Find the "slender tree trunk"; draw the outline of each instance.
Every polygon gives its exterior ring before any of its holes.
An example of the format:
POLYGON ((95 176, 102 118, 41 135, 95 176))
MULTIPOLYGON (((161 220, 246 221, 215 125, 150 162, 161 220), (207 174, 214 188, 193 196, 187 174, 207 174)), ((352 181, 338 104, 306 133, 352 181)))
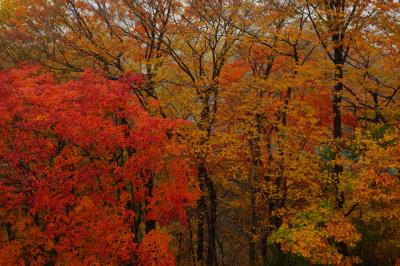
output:
MULTIPOLYGON (((343 29, 343 25, 339 25, 334 31, 332 35, 332 40, 335 46, 334 49, 334 54, 335 76, 334 76, 336 83, 334 86, 334 92, 332 106, 333 104, 333 114, 334 118, 333 125, 333 138, 335 142, 335 158, 340 151, 341 147, 340 149, 342 134, 342 125, 341 116, 342 118, 341 110, 343 87, 344 68, 345 59, 343 43, 343 35, 340 34, 340 29, 343 29)), ((339 177, 343 170, 343 166, 339 163, 335 163, 333 167, 333 178, 335 182, 336 204, 337 209, 343 209, 345 201, 344 193, 342 189, 340 189, 340 181, 339 177)), ((348 254, 348 247, 343 241, 338 244, 339 251, 342 255, 347 256, 348 254)))
POLYGON ((256 213, 256 198, 254 184, 253 184, 256 177, 257 168, 257 164, 254 159, 253 161, 249 177, 248 183, 249 187, 250 205, 250 226, 249 247, 249 265, 252 266, 256 265, 256 257, 257 259, 256 250, 256 244, 255 240, 257 220, 256 213))
POLYGON ((343 89, 343 85, 342 81, 343 77, 343 67, 341 64, 337 64, 336 67, 335 79, 337 82, 334 87, 333 104, 333 113, 334 117, 333 126, 333 136, 336 141, 342 137, 342 130, 341 113, 342 93, 343 89))
MULTIPOLYGON (((272 150, 271 136, 273 129, 272 129, 268 132, 264 129, 263 128, 263 133, 266 137, 266 148, 268 157, 267 162, 266 168, 268 172, 269 170, 270 171, 273 159, 272 150)), ((271 233, 271 228, 263 232, 261 247, 262 262, 263 264, 261 265, 267 265, 268 261, 268 246, 267 244, 268 238, 271 233)), ((264 177, 264 181, 267 185, 271 180, 271 177, 269 173, 267 172, 267 173, 264 177)), ((266 200, 268 205, 269 203, 268 197, 266 200)))
POLYGON ((207 194, 202 196, 198 201, 197 205, 198 211, 197 243, 197 260, 200 265, 204 262, 204 221, 207 221, 208 242, 207 249, 207 265, 217 265, 216 238, 216 231, 217 209, 217 197, 215 188, 213 182, 209 178, 206 171, 204 163, 200 162, 198 166, 199 175, 200 183, 200 188, 203 194, 206 190, 207 194), (208 200, 208 204, 206 204, 206 200, 208 200))
POLYGON ((249 266, 257 265, 257 257, 255 236, 257 233, 257 213, 256 190, 255 183, 259 182, 258 178, 263 175, 263 164, 261 158, 260 136, 261 132, 261 123, 260 118, 261 117, 257 116, 258 127, 258 135, 253 139, 249 140, 249 145, 251 153, 252 160, 251 168, 248 179, 248 189, 250 200, 250 225, 249 248, 249 266))
POLYGON ((193 266, 196 266, 196 258, 193 243, 193 235, 192 226, 190 218, 188 220, 189 234, 189 238, 190 252, 190 256, 192 263, 193 261, 193 266))
POLYGON ((197 255, 197 261, 199 265, 202 265, 204 260, 203 254, 205 253, 203 252, 204 246, 204 223, 206 207, 205 203, 204 186, 203 182, 201 181, 202 179, 202 174, 199 168, 199 177, 200 181, 199 183, 200 189, 203 194, 197 202, 197 255))
MULTIPOLYGON (((333 89, 334 92, 332 105, 333 109, 333 137, 335 142, 336 148, 336 153, 338 153, 340 149, 340 141, 342 137, 341 106, 342 102, 343 82, 342 82, 344 75, 343 67, 344 61, 343 49, 343 45, 339 43, 339 34, 333 34, 332 39, 337 47, 334 48, 335 79, 336 83, 333 89)), ((335 163, 334 167, 333 172, 334 179, 336 183, 335 185, 336 193, 337 208, 342 209, 344 205, 344 194, 340 187, 339 182, 340 184, 339 175, 343 171, 343 167, 340 163, 335 163)))
POLYGON ((214 184, 210 178, 206 175, 206 182, 208 193, 210 206, 209 207, 208 235, 209 239, 208 240, 208 248, 207 265, 212 266, 217 265, 217 261, 216 238, 216 234, 217 212, 217 198, 216 191, 214 185, 214 184))
MULTIPOLYGON (((213 266, 217 264, 216 236, 217 216, 217 195, 213 181, 210 178, 207 173, 205 163, 205 154, 198 154, 198 177, 201 191, 205 194, 198 202, 198 234, 197 232, 198 239, 197 254, 199 263, 203 261, 204 237, 204 222, 206 217, 207 225, 208 238, 207 253, 207 265, 213 266)), ((201 113, 201 117, 199 125, 199 129, 206 133, 206 135, 200 142, 201 145, 206 144, 208 141, 210 136, 212 124, 210 102, 210 97, 209 93, 213 90, 211 88, 208 93, 206 92, 203 99, 203 108, 201 113)))
MULTIPOLYGON (((145 205, 145 214, 146 218, 145 227, 145 232, 147 233, 156 228, 156 221, 154 220, 147 220, 147 211, 148 213, 147 207, 149 203, 146 200, 145 205)), ((152 175, 149 179, 147 184, 146 185, 148 196, 151 197, 153 196, 153 177, 152 175)))

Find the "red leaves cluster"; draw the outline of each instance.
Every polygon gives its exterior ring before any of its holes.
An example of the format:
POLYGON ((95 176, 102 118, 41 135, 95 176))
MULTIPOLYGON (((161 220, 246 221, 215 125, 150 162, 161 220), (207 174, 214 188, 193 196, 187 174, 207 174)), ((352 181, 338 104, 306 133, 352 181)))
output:
POLYGON ((173 121, 151 117, 136 103, 125 82, 111 81, 87 71, 80 79, 57 85, 49 74, 39 74, 40 70, 30 67, 0 73, 0 166, 0 224, 4 236, 0 240, 0 264, 33 264, 58 263, 70 265, 83 264, 118 264, 132 262, 135 257, 150 257, 155 260, 159 253, 163 255, 163 266, 175 263, 168 253, 166 236, 156 232, 145 236, 143 245, 157 245, 158 254, 148 253, 144 246, 138 250, 133 232, 135 225, 135 204, 146 203, 148 219, 154 219, 161 225, 166 225, 178 218, 182 223, 186 221, 185 208, 192 205, 198 197, 198 191, 192 179, 195 173, 182 152, 183 146, 175 141, 169 132, 179 125, 173 121), (154 179, 153 191, 149 193, 147 185, 150 178, 154 179))
POLYGON ((142 74, 135 73, 131 72, 126 72, 120 79, 120 81, 126 83, 130 85, 134 85, 134 86, 138 87, 142 86, 145 80, 145 76, 142 74))
POLYGON ((147 266, 164 266, 175 265, 175 257, 170 253, 168 249, 168 245, 170 241, 169 235, 165 233, 154 231, 152 231, 148 234, 147 234, 138 249, 138 253, 140 260, 140 265, 147 266))

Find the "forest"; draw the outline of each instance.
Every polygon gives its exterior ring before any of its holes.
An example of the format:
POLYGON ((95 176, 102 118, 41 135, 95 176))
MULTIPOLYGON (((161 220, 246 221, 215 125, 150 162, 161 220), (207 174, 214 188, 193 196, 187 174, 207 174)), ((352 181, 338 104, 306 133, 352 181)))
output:
POLYGON ((400 2, 396 0, 0 0, 0 265, 73 266, 77 265, 200 266, 305 266, 331 265, 400 266, 400 2))

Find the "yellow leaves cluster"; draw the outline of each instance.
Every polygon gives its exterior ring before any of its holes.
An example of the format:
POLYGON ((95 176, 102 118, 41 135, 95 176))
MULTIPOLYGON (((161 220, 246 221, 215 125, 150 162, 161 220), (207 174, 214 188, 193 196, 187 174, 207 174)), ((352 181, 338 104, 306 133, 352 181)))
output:
POLYGON ((284 251, 301 255, 313 263, 344 265, 349 261, 356 262, 357 257, 344 257, 337 248, 341 243, 350 247, 354 246, 356 242, 360 240, 361 235, 357 231, 352 223, 336 213, 331 209, 316 205, 305 211, 301 211, 292 218, 287 219, 281 227, 272 235, 271 240, 276 243, 279 243, 284 251))

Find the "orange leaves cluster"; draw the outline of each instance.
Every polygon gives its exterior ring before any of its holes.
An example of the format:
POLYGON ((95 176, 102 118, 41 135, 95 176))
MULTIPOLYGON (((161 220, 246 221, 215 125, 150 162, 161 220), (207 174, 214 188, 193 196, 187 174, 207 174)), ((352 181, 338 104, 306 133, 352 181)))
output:
POLYGON ((168 266, 175 265, 175 257, 171 253, 168 248, 170 241, 169 235, 167 233, 155 231, 152 231, 148 234, 147 234, 138 249, 138 254, 140 258, 139 264, 143 266, 168 266))

